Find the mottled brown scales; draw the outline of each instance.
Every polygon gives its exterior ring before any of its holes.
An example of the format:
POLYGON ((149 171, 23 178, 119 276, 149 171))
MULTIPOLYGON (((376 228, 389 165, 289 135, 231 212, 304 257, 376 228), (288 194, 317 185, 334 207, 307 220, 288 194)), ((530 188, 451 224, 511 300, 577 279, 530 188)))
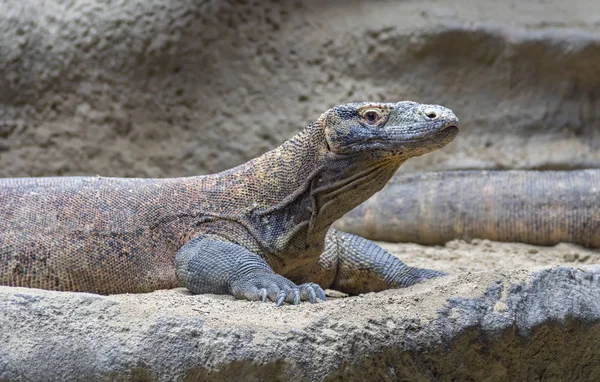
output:
POLYGON ((554 245, 564 241, 595 248, 600 248, 600 170, 590 169, 573 171, 461 171, 399 175, 374 197, 336 222, 336 228, 374 240, 417 243, 429 245, 439 245, 455 239, 467 239, 478 238, 500 241, 520 242, 539 245, 554 245))
POLYGON ((451 111, 439 106, 400 102, 391 104, 359 103, 337 106, 324 113, 317 121, 277 148, 243 165, 214 175, 166 179, 136 179, 91 177, 0 179, 0 284, 58 290, 103 293, 145 292, 182 285, 197 293, 230 293, 239 298, 297 302, 323 296, 321 287, 333 287, 353 293, 409 285, 440 273, 408 267, 366 240, 329 229, 334 221, 381 189, 404 160, 440 148, 453 139, 457 132, 458 121, 451 111))

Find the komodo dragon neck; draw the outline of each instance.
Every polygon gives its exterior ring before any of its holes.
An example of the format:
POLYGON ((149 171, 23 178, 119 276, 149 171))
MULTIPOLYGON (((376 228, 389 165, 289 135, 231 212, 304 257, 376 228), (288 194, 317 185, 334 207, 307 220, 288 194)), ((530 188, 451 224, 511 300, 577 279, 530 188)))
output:
MULTIPOLYGON (((293 258, 296 265, 301 257, 314 260, 322 250, 327 230, 333 222, 367 199, 382 188, 404 160, 401 156, 391 156, 384 160, 378 159, 357 161, 356 157, 333 155, 329 150, 324 131, 325 118, 322 117, 277 148, 247 163, 222 173, 218 174, 218 182, 230 185, 223 197, 235 202, 236 222, 242 225, 259 244, 257 249, 276 263, 286 264, 286 259, 293 258)), ((208 176, 208 183, 214 182, 208 176)), ((216 186, 206 184, 210 189, 216 186)))

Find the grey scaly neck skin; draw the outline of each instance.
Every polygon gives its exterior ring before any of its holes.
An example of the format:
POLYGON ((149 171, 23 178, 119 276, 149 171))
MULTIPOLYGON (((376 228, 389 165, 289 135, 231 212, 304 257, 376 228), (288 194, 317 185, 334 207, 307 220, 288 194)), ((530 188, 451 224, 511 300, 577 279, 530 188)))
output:
POLYGON ((357 155, 349 154, 338 154, 331 151, 325 138, 325 121, 322 117, 317 123, 311 125, 277 149, 264 155, 257 160, 261 167, 280 158, 290 158, 277 166, 277 173, 291 174, 279 183, 279 192, 272 193, 283 195, 282 199, 272 202, 267 208, 254 210, 249 221, 254 222, 252 229, 261 233, 253 236, 258 239, 260 250, 278 272, 283 274, 304 273, 313 266, 324 246, 325 236, 331 224, 381 189, 404 161, 405 157, 399 154, 382 158, 375 157, 357 161, 357 155), (293 264, 289 266, 288 258, 294 258, 293 264), (271 224, 264 224, 266 217, 271 224))

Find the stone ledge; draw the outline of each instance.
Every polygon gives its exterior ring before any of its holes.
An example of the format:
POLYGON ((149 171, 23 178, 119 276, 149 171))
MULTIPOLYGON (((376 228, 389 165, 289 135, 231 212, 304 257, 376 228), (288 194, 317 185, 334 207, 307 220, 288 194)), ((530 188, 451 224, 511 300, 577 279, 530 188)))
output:
POLYGON ((544 378, 595 379, 600 378, 600 366, 596 361, 600 354, 600 265, 575 269, 563 267, 547 268, 536 271, 520 270, 469 273, 440 279, 402 290, 393 290, 342 299, 330 299, 325 303, 275 308, 273 304, 237 301, 227 296, 204 295, 192 296, 182 289, 134 295, 99 296, 90 294, 53 292, 32 289, 0 287, 0 380, 231 380, 242 375, 248 380, 262 379, 296 381, 376 378, 380 380, 413 379, 535 379, 544 378))

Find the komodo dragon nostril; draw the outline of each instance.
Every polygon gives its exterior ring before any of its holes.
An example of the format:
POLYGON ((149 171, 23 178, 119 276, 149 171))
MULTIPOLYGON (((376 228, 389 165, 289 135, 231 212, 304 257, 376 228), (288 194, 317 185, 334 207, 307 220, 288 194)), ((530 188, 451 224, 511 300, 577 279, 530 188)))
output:
POLYGON ((427 110, 426 109, 425 114, 428 118, 433 120, 434 119, 438 118, 439 115, 434 111, 432 110, 427 110))

